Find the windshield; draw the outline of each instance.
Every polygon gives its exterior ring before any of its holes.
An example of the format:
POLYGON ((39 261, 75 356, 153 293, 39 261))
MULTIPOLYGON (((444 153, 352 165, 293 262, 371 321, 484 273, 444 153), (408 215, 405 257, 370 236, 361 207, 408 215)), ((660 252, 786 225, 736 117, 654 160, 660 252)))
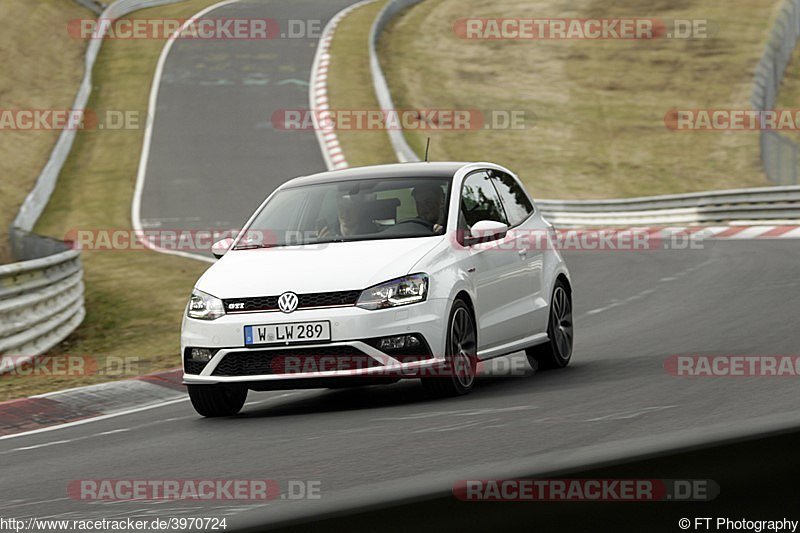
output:
POLYGON ((451 180, 447 178, 424 178, 393 178, 354 180, 317 184, 284 189, 275 194, 261 210, 247 228, 236 249, 384 239, 428 237, 443 234, 446 226, 446 216, 451 180))

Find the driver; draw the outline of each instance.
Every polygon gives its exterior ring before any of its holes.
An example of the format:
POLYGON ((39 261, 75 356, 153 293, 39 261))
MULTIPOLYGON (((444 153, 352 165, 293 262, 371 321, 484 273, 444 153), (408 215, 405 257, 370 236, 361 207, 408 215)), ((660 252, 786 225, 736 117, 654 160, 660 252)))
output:
POLYGON ((430 224, 434 234, 440 234, 444 229, 442 225, 444 218, 444 204, 445 197, 443 189, 439 185, 433 184, 426 184, 413 188, 412 195, 415 201, 418 217, 422 220, 430 224))
POLYGON ((332 236, 353 236, 373 233, 376 227, 369 220, 365 220, 362 215, 364 208, 362 199, 358 196, 345 195, 337 197, 337 206, 338 216, 335 224, 331 227, 326 224, 318 230, 318 237, 321 238, 332 236))

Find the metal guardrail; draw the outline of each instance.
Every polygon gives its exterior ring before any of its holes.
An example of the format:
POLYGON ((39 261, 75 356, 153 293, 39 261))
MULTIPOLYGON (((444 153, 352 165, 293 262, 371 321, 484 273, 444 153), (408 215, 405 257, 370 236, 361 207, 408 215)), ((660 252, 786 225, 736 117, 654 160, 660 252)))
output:
MULTIPOLYGON (((369 47, 370 65, 373 84, 380 108, 386 110, 396 109, 386 79, 381 67, 377 51, 377 43, 381 34, 393 17, 402 10, 418 3, 423 0, 389 0, 378 15, 373 24, 370 33, 368 45, 369 47)), ((407 142, 401 129, 388 128, 387 132, 399 162, 406 162, 421 161, 407 142)))
POLYGON ((538 200, 537 204, 547 218, 556 225, 649 225, 672 224, 710 224, 743 221, 759 222, 793 220, 800 219, 800 186, 786 186, 743 189, 623 199, 576 201, 552 200, 538 200))
MULTIPOLYGON (((12 253, 19 262, 0 266, 0 374, 9 369, 11 364, 17 366, 47 351, 60 342, 76 329, 85 318, 83 272, 79 252, 71 249, 66 243, 35 235, 31 231, 44 210, 55 188, 58 177, 70 153, 77 131, 73 129, 65 129, 61 133, 48 161, 33 188, 24 201, 12 225, 11 232, 12 253)), ((183 0, 118 0, 104 10, 100 16, 100 28, 105 34, 111 20, 143 8, 178 2, 183 0)), ((88 42, 85 59, 85 73, 71 109, 85 110, 92 90, 92 71, 103 41, 95 39, 88 42)))
POLYGON ((66 243, 40 236, 14 228, 11 234, 12 249, 15 257, 22 261, 0 267, 0 364, 0 372, 10 369, 5 356, 14 356, 12 363, 16 366, 34 356, 42 354, 60 342, 82 322, 85 317, 83 275, 79 252, 71 249, 66 243))
MULTIPOLYGON (((779 88, 800 36, 800 0, 786 0, 780 11, 776 22, 771 32, 766 49, 756 68, 751 103, 754 109, 764 111, 775 110, 779 88)), ((776 131, 761 130, 760 135, 760 154, 768 178, 774 183, 783 185, 798 184, 798 165, 800 154, 800 145, 776 131)))
MULTIPOLYGON (((766 187, 758 188, 623 199, 578 201, 558 200, 538 200, 537 204, 545 216, 556 225, 580 226, 585 225, 643 225, 725 223, 735 221, 761 222, 791 220, 800 220, 800 187, 766 187)), ((766 53, 757 70, 752 104, 759 109, 773 109, 778 87, 800 33, 800 0, 786 0, 766 53)), ((369 43, 370 61, 373 83, 381 109, 395 109, 394 104, 377 53, 377 41, 389 22, 402 10, 423 0, 389 0, 373 23, 369 43)), ((762 154, 768 174, 773 181, 796 183, 798 154, 797 145, 773 132, 762 132, 762 154), (795 181, 775 178, 774 168, 792 168, 795 181)), ((389 130, 388 134, 399 162, 420 161, 400 130, 389 130)))
POLYGON ((105 4, 104 4, 97 0, 73 0, 78 4, 86 8, 91 10, 97 14, 100 15, 105 8, 105 4))

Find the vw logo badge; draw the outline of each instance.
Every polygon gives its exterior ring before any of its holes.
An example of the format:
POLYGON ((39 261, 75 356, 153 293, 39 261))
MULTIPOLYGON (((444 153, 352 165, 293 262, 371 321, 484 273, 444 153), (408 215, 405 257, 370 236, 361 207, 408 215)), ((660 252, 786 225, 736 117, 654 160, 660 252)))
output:
POLYGON ((298 297, 295 293, 291 292, 285 292, 279 296, 278 301, 278 306, 281 311, 285 313, 290 313, 294 311, 297 307, 299 302, 298 297))

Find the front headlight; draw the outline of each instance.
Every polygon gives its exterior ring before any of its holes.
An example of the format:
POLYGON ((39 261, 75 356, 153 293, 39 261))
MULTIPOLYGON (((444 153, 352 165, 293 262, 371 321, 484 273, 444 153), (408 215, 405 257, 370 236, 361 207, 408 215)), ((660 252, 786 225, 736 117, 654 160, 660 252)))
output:
POLYGON ((223 302, 219 299, 194 288, 187 310, 187 316, 191 318, 205 320, 214 320, 225 315, 223 302))
POLYGON ((414 274, 383 283, 367 289, 362 292, 356 305, 361 308, 373 310, 401 306, 420 302, 426 300, 428 289, 428 276, 424 274, 414 274))

